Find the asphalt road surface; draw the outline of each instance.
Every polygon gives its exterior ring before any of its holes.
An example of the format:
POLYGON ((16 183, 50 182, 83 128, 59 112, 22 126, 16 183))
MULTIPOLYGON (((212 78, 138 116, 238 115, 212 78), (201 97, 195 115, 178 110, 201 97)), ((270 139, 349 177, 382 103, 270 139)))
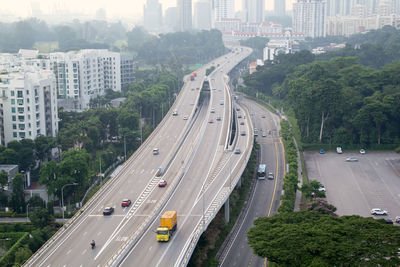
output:
POLYGON ((250 199, 250 204, 244 219, 240 224, 238 233, 229 244, 229 252, 225 254, 220 263, 223 266, 229 267, 256 266, 265 266, 266 260, 254 254, 247 242, 246 232, 253 226, 253 221, 260 216, 270 216, 276 213, 279 203, 279 198, 281 190, 284 173, 284 153, 283 146, 279 137, 279 117, 273 114, 263 107, 250 100, 240 97, 240 103, 247 107, 251 115, 254 127, 258 129, 258 136, 256 140, 260 145, 261 150, 259 164, 267 164, 267 172, 273 172, 275 180, 264 179, 266 180, 257 180, 254 192, 250 199), (262 137, 262 132, 266 132, 266 137, 262 137))
MULTIPOLYGON (((225 90, 215 90, 210 99, 210 104, 199 111, 196 119, 186 138, 182 139, 195 117, 195 109, 200 90, 192 89, 201 87, 205 71, 210 65, 204 65, 198 72, 198 77, 194 82, 187 81, 171 110, 177 109, 179 116, 172 116, 172 110, 139 150, 126 162, 117 176, 103 187, 101 191, 92 199, 92 203, 85 206, 81 211, 81 215, 71 224, 67 224, 59 234, 55 241, 47 243, 40 251, 35 260, 27 264, 34 266, 104 266, 128 241, 136 233, 141 229, 147 220, 154 216, 156 207, 162 205, 169 188, 176 188, 171 185, 178 185, 175 195, 179 204, 185 207, 181 212, 178 208, 178 216, 185 215, 188 207, 196 207, 193 214, 187 218, 198 218, 201 213, 199 202, 195 193, 191 194, 189 190, 196 190, 202 187, 203 181, 199 179, 205 176, 223 154, 222 142, 228 123, 228 118, 225 106, 220 104, 220 100, 228 98, 225 90), (159 167, 166 166, 167 162, 171 162, 163 178, 167 179, 168 184, 167 188, 157 188, 158 179, 155 174, 159 167), (224 120, 208 125, 210 106, 216 107, 218 115, 223 116, 224 120), (114 214, 110 216, 103 216, 102 212, 105 206, 111 206, 115 208, 114 214), (191 187, 182 187, 181 176, 184 172, 193 174, 186 176, 191 187), (121 208, 121 201, 124 197, 132 200, 132 205, 127 208, 121 208), (197 154, 201 156, 195 163, 194 167, 187 170, 188 166, 193 166, 192 155, 197 154), (181 200, 189 196, 191 202, 196 201, 192 206, 181 200), (92 251, 89 244, 93 238, 96 242, 96 248, 92 251), (159 148, 159 155, 152 155, 153 148, 159 148), (203 140, 202 138, 203 129, 206 129, 203 140), (187 116, 189 120, 184 120, 182 116, 187 116), (201 140, 205 142, 196 147, 201 140), (179 146, 180 139, 185 141, 179 146), (205 164, 200 165, 204 158, 205 164), (181 148, 175 154, 177 147, 181 148)), ((214 61, 214 64, 220 64, 220 75, 215 77, 218 88, 224 88, 224 74, 250 51, 245 51, 242 55, 231 53, 214 61)), ((154 262, 153 254, 146 250, 139 257, 141 263, 148 261, 150 265, 139 264, 134 266, 151 266, 154 262)), ((222 179, 214 179, 219 183, 214 187, 210 186, 208 192, 210 200, 227 181, 222 179)), ((233 157, 227 154, 227 162, 231 162, 232 168, 234 173, 236 164, 242 161, 240 157, 233 157)), ((238 144, 244 152, 248 144, 243 137, 238 144)), ((226 168, 218 174, 228 178, 226 168)), ((154 233, 151 233, 151 245, 155 243, 154 233)), ((132 266, 128 259, 128 265, 132 266)))
MULTIPOLYGON (((371 216, 370 211, 373 208, 379 208, 387 210, 390 214, 386 217, 393 219, 397 216, 400 216, 400 155, 395 153, 385 152, 368 152, 364 155, 354 152, 347 152, 345 150, 343 154, 338 154, 334 152, 328 152, 324 155, 317 152, 305 152, 304 155, 307 173, 310 180, 318 180, 325 186, 326 190, 327 201, 336 207, 338 215, 352 215, 354 214, 366 217, 371 216), (358 162, 345 162, 346 157, 354 157, 358 159, 358 162)), ((382 216, 373 216, 377 218, 382 216)))

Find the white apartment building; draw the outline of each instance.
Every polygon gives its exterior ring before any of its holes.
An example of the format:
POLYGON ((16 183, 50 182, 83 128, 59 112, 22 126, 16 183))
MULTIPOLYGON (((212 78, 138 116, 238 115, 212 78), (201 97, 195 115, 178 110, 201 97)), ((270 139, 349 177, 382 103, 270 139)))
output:
POLYGON ((69 99, 76 101, 75 109, 80 110, 84 110, 89 108, 90 99, 103 95, 108 88, 114 91, 121 91, 121 65, 120 54, 103 49, 87 49, 78 51, 50 53, 49 57, 50 69, 53 70, 56 76, 56 84, 60 98, 69 99))
POLYGON ((292 53, 293 40, 287 39, 283 39, 281 40, 273 40, 269 41, 265 48, 263 50, 263 60, 266 61, 268 60, 273 61, 277 55, 282 54, 287 54, 292 53))
POLYGON ((58 129, 57 93, 54 72, 47 70, 40 70, 32 68, 26 68, 17 72, 12 72, 0 74, 0 133, 1 144, 5 145, 12 140, 20 140, 25 138, 34 139, 40 135, 56 137, 58 129))
POLYGON ((234 18, 234 0, 213 0, 213 6, 212 4, 213 14, 213 25, 215 25, 215 22, 220 21, 223 19, 228 18, 234 18))
POLYGON ((295 32, 304 33, 305 36, 313 38, 326 36, 326 2, 323 0, 297 0, 297 2, 293 4, 293 29, 295 32))

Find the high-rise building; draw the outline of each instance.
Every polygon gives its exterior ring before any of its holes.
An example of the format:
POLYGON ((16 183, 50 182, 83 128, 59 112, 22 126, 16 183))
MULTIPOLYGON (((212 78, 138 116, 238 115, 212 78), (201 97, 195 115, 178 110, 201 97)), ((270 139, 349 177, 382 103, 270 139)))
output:
POLYGON ((177 6, 178 8, 179 26, 179 30, 182 31, 186 31, 191 29, 192 27, 192 1, 190 0, 178 0, 177 6))
POLYGON ((283 0, 274 0, 274 15, 277 16, 285 16, 286 14, 286 8, 285 1, 283 0))
POLYGON ((213 21, 220 21, 225 18, 234 18, 234 0, 213 0, 212 4, 213 16, 213 21))
POLYGON ((50 53, 50 69, 53 70, 56 76, 56 85, 58 90, 58 94, 61 98, 68 99, 72 99, 77 102, 73 109, 84 110, 89 108, 90 99, 95 98, 104 94, 108 88, 114 91, 121 91, 121 75, 120 54, 103 49, 86 49, 78 51, 50 53))
POLYGON ((35 140, 39 135, 55 137, 58 131, 57 93, 54 72, 47 70, 40 70, 31 68, 22 69, 17 72, 12 72, 0 74, 0 121, 1 143, 5 145, 13 140, 30 139, 35 140))
POLYGON ((166 29, 167 32, 172 31, 178 31, 179 29, 178 24, 179 26, 179 15, 178 8, 176 7, 171 7, 165 10, 164 25, 166 29))
POLYGON ((143 9, 144 11, 144 27, 149 31, 159 31, 162 24, 162 5, 157 1, 159 0, 147 0, 146 4, 143 9))
POLYGON ((125 88, 125 86, 126 86, 133 83, 134 81, 134 59, 133 55, 127 54, 122 54, 120 55, 121 65, 121 88, 125 88))
POLYGON ((323 0, 297 0, 297 2, 293 4, 293 19, 294 31, 302 33, 307 37, 315 38, 316 37, 326 37, 326 2, 323 0))
POLYGON ((211 27, 211 7, 210 0, 201 0, 203 1, 199 1, 194 4, 194 28, 199 29, 205 30, 209 30, 211 27))

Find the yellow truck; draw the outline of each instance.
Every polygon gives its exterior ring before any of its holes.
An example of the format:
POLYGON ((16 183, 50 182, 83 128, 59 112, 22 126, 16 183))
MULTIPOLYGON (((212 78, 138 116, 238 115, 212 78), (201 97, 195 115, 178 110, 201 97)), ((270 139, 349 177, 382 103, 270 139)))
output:
POLYGON ((161 217, 161 223, 156 232, 157 234, 157 241, 161 242, 162 241, 168 242, 170 238, 173 234, 177 227, 177 211, 166 211, 161 217))

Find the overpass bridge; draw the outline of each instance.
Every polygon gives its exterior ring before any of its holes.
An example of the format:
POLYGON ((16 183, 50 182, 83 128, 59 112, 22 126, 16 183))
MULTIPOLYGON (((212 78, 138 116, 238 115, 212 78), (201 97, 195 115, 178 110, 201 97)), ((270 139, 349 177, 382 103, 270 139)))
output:
POLYGON ((249 158, 253 142, 253 131, 249 115, 245 109, 241 108, 243 125, 236 124, 237 131, 232 143, 229 142, 234 114, 227 74, 252 52, 249 48, 235 47, 233 52, 225 55, 204 66, 197 71, 197 78, 193 81, 185 77, 185 83, 174 104, 166 116, 138 150, 123 165, 120 172, 103 186, 74 217, 70 220, 26 262, 25 266, 185 266, 189 259, 201 234, 207 227, 222 205, 229 205, 229 194, 239 180, 249 158), (158 243, 153 232, 158 226, 160 216, 166 210, 176 210, 178 214, 178 229, 169 243, 158 243), (102 212, 105 206, 114 206, 115 212, 110 216, 103 216, 102 212), (132 199, 131 207, 122 208, 120 204, 124 198, 132 199), (160 177, 168 181, 167 188, 157 188, 160 177), (205 70, 214 65, 216 70, 206 78, 205 70), (93 238, 96 242, 96 248, 92 250, 89 244, 93 238), (160 167, 164 170, 161 177, 155 174, 160 167), (201 90, 206 79, 205 86, 209 86, 209 92, 201 90), (159 154, 153 155, 152 148, 158 148, 159 154), (173 111, 177 111, 177 116, 172 115, 173 111), (241 153, 234 153, 238 148, 241 153))

